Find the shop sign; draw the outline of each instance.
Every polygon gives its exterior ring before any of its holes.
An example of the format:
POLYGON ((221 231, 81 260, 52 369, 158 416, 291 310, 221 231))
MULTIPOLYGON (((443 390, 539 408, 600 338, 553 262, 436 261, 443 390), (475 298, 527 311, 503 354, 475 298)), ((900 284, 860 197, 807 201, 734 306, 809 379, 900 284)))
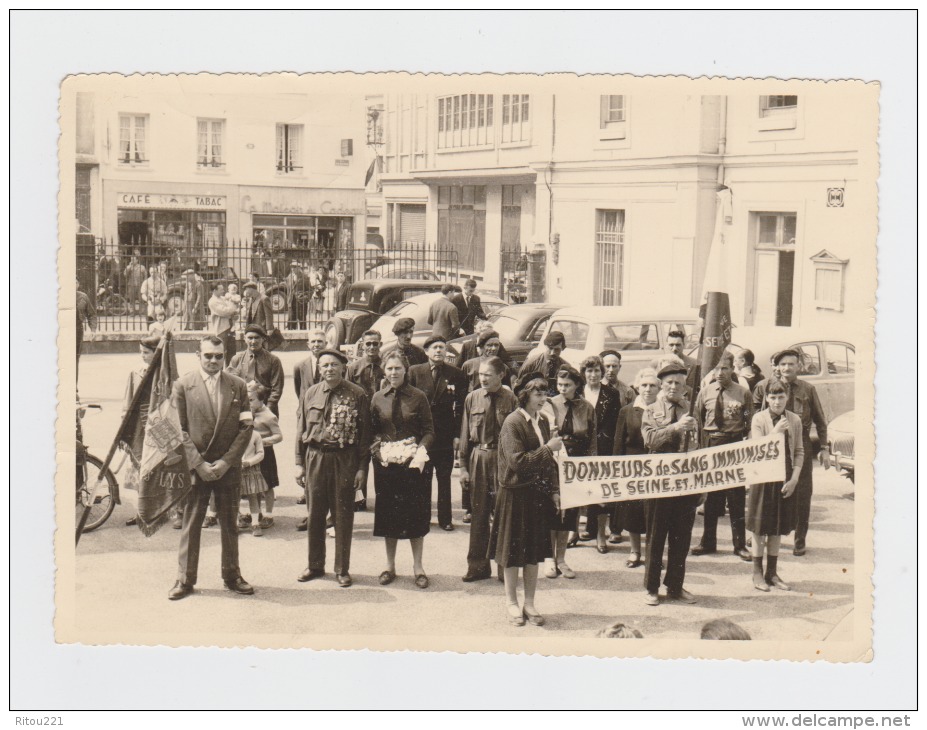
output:
POLYGON ((245 194, 241 199, 241 212, 247 213, 270 214, 291 214, 337 216, 352 216, 363 215, 366 211, 362 208, 355 208, 328 200, 323 200, 317 205, 294 203, 285 203, 281 204, 268 201, 257 203, 253 202, 251 196, 245 194))
POLYGON ((225 210, 227 206, 227 196, 195 195, 160 194, 144 193, 117 193, 117 206, 123 208, 154 209, 214 210, 225 210))

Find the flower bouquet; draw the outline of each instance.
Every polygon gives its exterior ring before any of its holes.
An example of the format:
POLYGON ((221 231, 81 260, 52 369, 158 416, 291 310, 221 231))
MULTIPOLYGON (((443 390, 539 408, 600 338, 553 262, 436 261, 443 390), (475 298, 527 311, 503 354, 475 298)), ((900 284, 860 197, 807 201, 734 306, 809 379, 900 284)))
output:
POLYGON ((413 436, 399 441, 383 442, 379 443, 379 458, 381 463, 385 466, 392 464, 397 464, 402 465, 408 463, 415 455, 418 447, 413 436))

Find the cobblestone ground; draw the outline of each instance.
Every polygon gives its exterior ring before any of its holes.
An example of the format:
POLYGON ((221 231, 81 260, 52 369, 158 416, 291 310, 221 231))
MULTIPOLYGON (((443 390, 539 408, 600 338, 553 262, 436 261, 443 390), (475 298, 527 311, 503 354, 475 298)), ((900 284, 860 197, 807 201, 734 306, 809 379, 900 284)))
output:
MULTIPOLYGON (((289 375, 301 353, 282 353, 288 381, 281 407, 284 442, 276 447, 281 478, 274 526, 258 539, 245 532, 240 537, 242 575, 257 588, 254 597, 234 596, 224 590, 219 575, 219 529, 204 529, 198 589, 193 596, 177 603, 167 602, 167 592, 175 580, 179 532, 166 527, 150 539, 123 523, 134 513, 134 493, 129 492, 106 524, 83 537, 77 549, 75 593, 79 630, 104 639, 137 631, 170 644, 179 641, 178 630, 192 643, 204 643, 206 636, 256 634, 292 636, 337 634, 466 637, 475 635, 525 637, 527 633, 565 638, 591 637, 599 628, 618 620, 638 628, 647 638, 695 639, 702 624, 711 618, 730 618, 760 640, 849 639, 854 596, 853 569, 854 506, 852 482, 816 465, 815 489, 806 557, 791 556, 791 538, 784 538, 779 572, 793 587, 793 592, 760 593, 751 587, 751 566, 731 554, 729 523, 724 517, 719 524, 719 554, 688 559, 686 587, 699 597, 697 605, 665 604, 655 608, 644 605, 642 568, 626 569, 627 543, 612 547, 607 555, 598 554, 592 541, 569 550, 567 559, 578 575, 575 580, 540 578, 537 605, 549 620, 544 627, 512 627, 506 623, 501 584, 494 580, 463 584, 469 529, 461 521, 459 484, 454 476, 454 532, 442 532, 435 523, 425 542, 425 565, 432 587, 422 591, 413 585, 410 550, 400 543, 397 582, 382 588, 376 581, 385 563, 383 540, 372 537, 373 509, 356 518, 351 569, 355 585, 341 590, 331 576, 305 585, 295 580, 307 561, 306 536, 295 529, 306 508, 295 503, 299 492, 292 477, 296 398, 289 375)), ((136 355, 98 355, 82 357, 80 390, 83 401, 103 404, 103 413, 91 413, 84 421, 85 441, 92 452, 103 457, 117 428, 126 374, 140 361, 136 355)), ((178 355, 181 373, 197 365, 193 355, 178 355)), ((702 533, 700 517, 694 529, 694 541, 702 533)))

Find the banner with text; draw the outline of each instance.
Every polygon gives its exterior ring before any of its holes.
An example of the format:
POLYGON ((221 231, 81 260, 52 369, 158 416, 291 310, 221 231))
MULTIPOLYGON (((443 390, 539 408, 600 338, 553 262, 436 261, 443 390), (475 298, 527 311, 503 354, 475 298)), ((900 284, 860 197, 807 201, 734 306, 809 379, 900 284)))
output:
POLYGON ((678 496, 710 492, 738 486, 785 480, 785 458, 784 435, 774 434, 763 438, 696 450, 691 452, 607 457, 562 457, 559 462, 561 507, 565 509, 592 504, 678 496))

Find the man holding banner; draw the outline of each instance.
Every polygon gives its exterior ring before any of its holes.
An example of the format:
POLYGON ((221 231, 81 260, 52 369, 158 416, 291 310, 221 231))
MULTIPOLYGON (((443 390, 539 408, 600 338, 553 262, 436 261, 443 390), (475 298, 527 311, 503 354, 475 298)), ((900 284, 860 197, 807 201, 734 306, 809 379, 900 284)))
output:
MULTIPOLYGON (((667 588, 667 598, 695 604, 696 598, 683 587, 688 552, 699 494, 683 494, 678 496, 651 499, 646 508, 648 531, 645 571, 646 603, 652 606, 660 605, 658 593, 662 568, 664 546, 669 542, 666 574, 663 582, 667 588)), ((662 389, 656 401, 644 411, 642 426, 643 440, 651 453, 671 453, 684 452, 689 441, 697 442, 698 422, 689 413, 689 404, 685 397, 688 369, 682 365, 667 365, 658 372, 662 389)))

